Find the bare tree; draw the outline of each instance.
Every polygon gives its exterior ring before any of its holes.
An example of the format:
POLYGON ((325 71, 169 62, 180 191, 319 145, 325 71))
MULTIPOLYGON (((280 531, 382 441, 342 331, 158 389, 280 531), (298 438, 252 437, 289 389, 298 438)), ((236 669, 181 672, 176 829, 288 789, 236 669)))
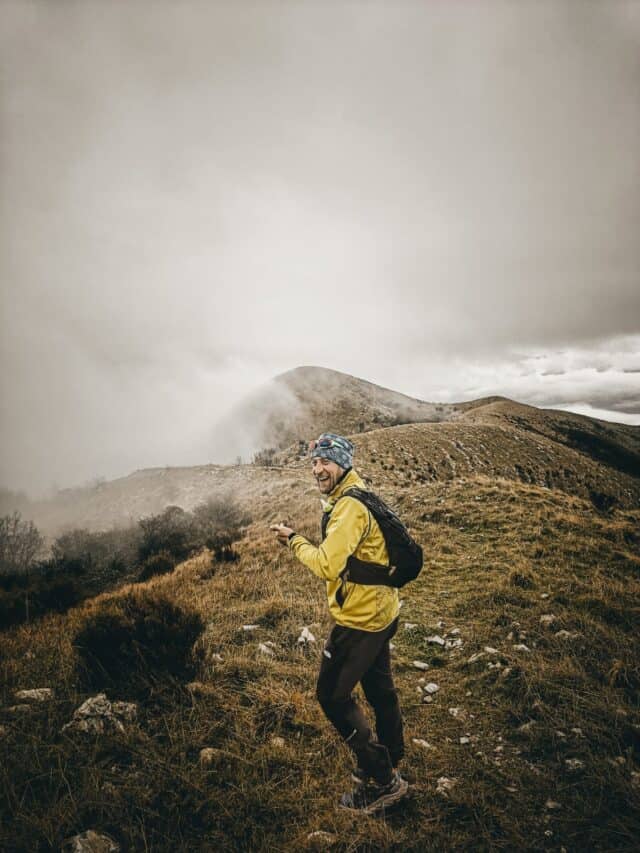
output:
POLYGON ((0 517, 0 572, 22 574, 26 573, 40 554, 45 541, 32 521, 23 521, 19 512, 15 511, 11 514, 0 517))
MULTIPOLYGON (((0 517, 0 573, 27 575, 43 548, 44 540, 40 533, 32 521, 23 521, 19 512, 15 511, 11 514, 0 517)), ((26 621, 29 622, 29 584, 27 583, 25 590, 25 601, 26 621)))

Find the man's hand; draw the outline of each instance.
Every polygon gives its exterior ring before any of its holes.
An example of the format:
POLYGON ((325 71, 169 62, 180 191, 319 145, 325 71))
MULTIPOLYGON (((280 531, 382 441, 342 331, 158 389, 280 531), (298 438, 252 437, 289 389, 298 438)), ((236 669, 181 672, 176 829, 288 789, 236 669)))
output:
POLYGON ((287 545, 289 537, 294 531, 290 528, 283 524, 275 524, 270 526, 270 530, 274 531, 276 534, 277 541, 284 545, 287 545))

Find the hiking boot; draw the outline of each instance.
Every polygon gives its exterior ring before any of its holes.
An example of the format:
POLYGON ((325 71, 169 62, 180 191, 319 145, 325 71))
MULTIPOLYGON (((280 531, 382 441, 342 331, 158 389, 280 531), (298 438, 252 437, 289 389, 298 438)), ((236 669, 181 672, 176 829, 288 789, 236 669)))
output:
MULTIPOLYGON (((352 770, 351 774, 351 778, 353 782, 357 785, 366 783, 369 778, 370 778, 366 772, 362 767, 358 766, 352 770)), ((398 777, 402 778, 400 772, 394 768, 394 773, 398 774, 398 777)))
POLYGON ((343 794, 338 805, 345 809, 356 811, 369 815, 377 812, 396 803, 406 795, 408 788, 408 783, 396 771, 388 784, 383 786, 365 782, 358 784, 353 791, 343 794))

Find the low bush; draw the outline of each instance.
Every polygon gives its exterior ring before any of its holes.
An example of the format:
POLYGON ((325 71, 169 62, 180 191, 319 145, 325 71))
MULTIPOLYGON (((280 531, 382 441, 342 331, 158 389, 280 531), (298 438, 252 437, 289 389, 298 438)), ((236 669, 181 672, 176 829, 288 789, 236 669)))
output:
POLYGON ((171 573, 176 565, 176 560, 168 553, 163 551, 152 555, 143 563, 142 568, 138 577, 138 581, 143 582, 155 576, 171 573))
POLYGON ((81 681, 87 689, 114 689, 123 698, 147 698, 154 687, 165 688, 176 680, 181 681, 192 678, 194 674, 193 645, 205 627, 201 618, 195 611, 178 607, 167 596, 146 591, 136 591, 107 600, 88 612, 74 639, 79 659, 79 673, 81 681))

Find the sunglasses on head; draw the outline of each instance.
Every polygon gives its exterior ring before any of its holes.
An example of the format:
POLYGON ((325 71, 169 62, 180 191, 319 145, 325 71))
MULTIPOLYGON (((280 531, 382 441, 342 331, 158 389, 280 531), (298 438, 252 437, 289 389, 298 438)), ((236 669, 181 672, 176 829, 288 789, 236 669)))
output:
POLYGON ((333 439, 329 438, 320 438, 322 439, 314 440, 310 441, 308 447, 310 453, 317 448, 341 447, 341 444, 333 439))

